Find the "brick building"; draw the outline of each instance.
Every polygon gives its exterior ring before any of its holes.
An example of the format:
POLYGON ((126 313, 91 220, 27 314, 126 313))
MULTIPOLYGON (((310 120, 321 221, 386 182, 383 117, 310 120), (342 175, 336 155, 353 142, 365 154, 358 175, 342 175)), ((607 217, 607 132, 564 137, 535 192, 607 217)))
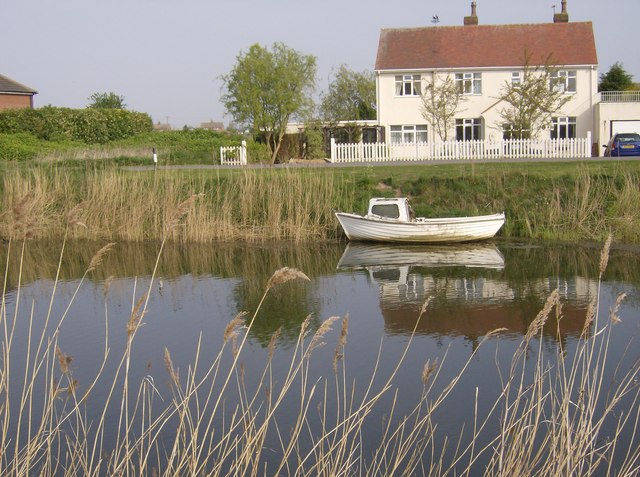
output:
POLYGON ((11 109, 33 108, 33 96, 38 92, 5 76, 0 74, 0 110, 11 109))

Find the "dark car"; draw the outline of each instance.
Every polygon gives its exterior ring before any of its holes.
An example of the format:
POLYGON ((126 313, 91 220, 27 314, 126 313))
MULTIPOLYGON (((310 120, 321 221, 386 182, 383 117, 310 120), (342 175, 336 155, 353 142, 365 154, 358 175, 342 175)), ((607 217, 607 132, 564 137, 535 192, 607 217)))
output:
POLYGON ((632 156, 640 156, 640 134, 636 133, 618 133, 613 136, 606 147, 604 154, 604 156, 609 157, 632 156))

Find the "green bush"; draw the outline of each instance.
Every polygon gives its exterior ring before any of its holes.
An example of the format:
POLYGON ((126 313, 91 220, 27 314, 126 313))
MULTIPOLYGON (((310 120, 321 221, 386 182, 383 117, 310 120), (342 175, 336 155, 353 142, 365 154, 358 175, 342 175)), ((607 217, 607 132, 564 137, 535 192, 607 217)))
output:
POLYGON ((41 142, 32 135, 27 133, 15 134, 0 134, 0 161, 22 161, 34 158, 39 151, 41 151, 41 142))
POLYGON ((152 120, 147 114, 117 109, 76 109, 47 106, 39 109, 29 109, 9 110, 0 112, 0 133, 10 134, 29 133, 37 138, 50 141, 63 140, 79 141, 90 144, 103 143, 125 138, 152 130, 152 120))

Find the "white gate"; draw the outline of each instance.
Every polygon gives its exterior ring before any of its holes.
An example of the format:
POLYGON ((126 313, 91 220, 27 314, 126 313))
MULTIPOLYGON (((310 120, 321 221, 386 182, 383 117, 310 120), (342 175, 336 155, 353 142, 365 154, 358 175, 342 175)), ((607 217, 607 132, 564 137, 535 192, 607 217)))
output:
POLYGON ((246 165, 247 163, 246 141, 242 141, 241 146, 224 146, 220 147, 220 161, 221 165, 246 165))

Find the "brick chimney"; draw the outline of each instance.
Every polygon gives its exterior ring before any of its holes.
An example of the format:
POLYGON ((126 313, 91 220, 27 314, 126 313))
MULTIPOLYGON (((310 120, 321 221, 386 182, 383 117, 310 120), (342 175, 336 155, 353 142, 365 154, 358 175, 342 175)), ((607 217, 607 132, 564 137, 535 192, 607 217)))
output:
POLYGON ((464 25, 478 25, 478 19, 476 11, 476 2, 472 0, 471 5, 471 15, 469 16, 465 16, 464 19, 464 25))
POLYGON ((554 23, 567 23, 569 20, 569 16, 567 10, 567 0, 562 0, 561 5, 561 12, 559 13, 555 13, 553 19, 554 23))

